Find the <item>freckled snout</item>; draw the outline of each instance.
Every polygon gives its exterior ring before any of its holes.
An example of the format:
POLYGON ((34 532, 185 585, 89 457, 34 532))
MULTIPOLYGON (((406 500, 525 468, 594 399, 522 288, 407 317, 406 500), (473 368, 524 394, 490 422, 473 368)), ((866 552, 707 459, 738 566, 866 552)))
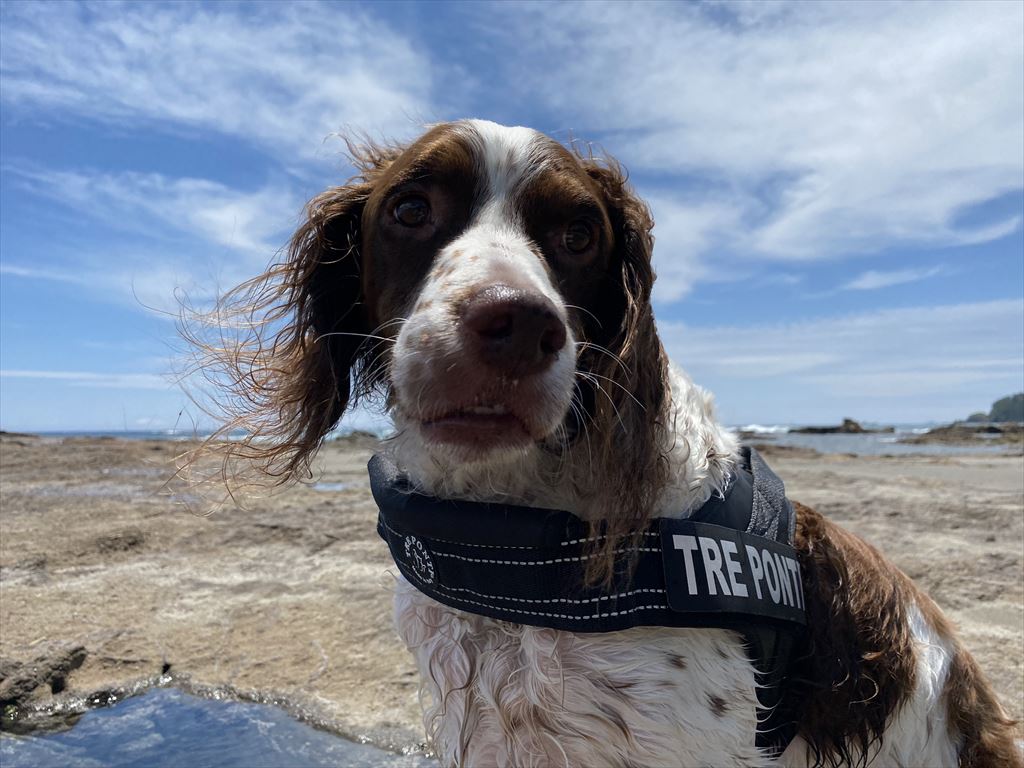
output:
POLYGON ((567 337, 566 327, 551 301, 538 293, 499 284, 488 287, 469 298, 461 308, 462 330, 468 346, 485 365, 506 377, 519 378, 542 372, 550 367, 565 344, 567 337))

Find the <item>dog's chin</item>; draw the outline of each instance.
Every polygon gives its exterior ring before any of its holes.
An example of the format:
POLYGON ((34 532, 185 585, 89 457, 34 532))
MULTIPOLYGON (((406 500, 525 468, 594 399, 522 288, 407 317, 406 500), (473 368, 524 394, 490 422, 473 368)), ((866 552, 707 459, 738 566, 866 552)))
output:
POLYGON ((511 411, 489 412, 479 413, 456 412, 433 418, 415 420, 416 428, 428 452, 438 458, 462 464, 497 463, 520 456, 534 446, 545 441, 563 420, 552 417, 550 424, 532 423, 511 411))
POLYGON ((520 418, 511 413, 497 413, 489 414, 462 413, 445 416, 420 423, 420 429, 429 444, 439 444, 455 450, 466 450, 472 452, 483 452, 520 449, 534 441, 530 431, 520 418))

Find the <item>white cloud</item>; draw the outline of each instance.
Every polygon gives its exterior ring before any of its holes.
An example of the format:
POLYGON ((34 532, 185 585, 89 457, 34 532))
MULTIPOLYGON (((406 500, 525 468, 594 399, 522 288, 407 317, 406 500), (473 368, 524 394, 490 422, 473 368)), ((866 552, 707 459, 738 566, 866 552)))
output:
POLYGON ((34 192, 91 215, 116 228, 154 235, 154 226, 159 225, 168 231, 193 235, 213 245, 226 247, 263 260, 282 245, 296 222, 301 203, 287 184, 268 185, 253 192, 240 191, 210 180, 190 178, 170 178, 160 174, 126 172, 117 174, 11 168, 10 173, 34 192))
POLYGON ((430 114, 435 75, 431 62, 408 40, 354 5, 291 3, 215 5, 96 2, 81 4, 43 3, 3 4, 2 99, 10 107, 21 107, 27 115, 44 107, 51 118, 76 116, 138 128, 139 120, 150 120, 182 129, 211 129, 292 154, 310 157, 320 152, 324 137, 349 123, 367 130, 407 133, 413 115, 430 114))
POLYGON ((237 190, 211 180, 167 177, 160 174, 87 172, 8 167, 9 177, 34 194, 59 203, 76 212, 83 213, 114 231, 97 237, 94 227, 72 223, 59 228, 63 235, 47 245, 44 264, 35 245, 6 247, 0 273, 9 277, 80 284, 106 300, 175 317, 179 308, 178 296, 182 291, 201 306, 215 298, 219 292, 259 273, 287 242, 303 205, 290 183, 270 184, 253 191, 237 190))
MULTIPOLYGON (((225 290, 256 274, 262 266, 248 268, 237 260, 216 267, 217 260, 194 253, 176 255, 171 252, 115 245, 108 248, 82 248, 72 251, 65 246, 54 246, 48 255, 55 266, 41 269, 17 263, 0 263, 0 274, 15 279, 70 283, 82 287, 96 299, 142 312, 173 322, 177 321, 184 296, 197 308, 207 307, 225 290)), ((31 254, 23 254, 25 260, 31 260, 31 254)))
POLYGON ((123 389, 149 389, 168 390, 173 387, 173 382, 169 377, 146 373, 106 373, 75 371, 8 370, 0 370, 0 378, 59 381, 76 386, 84 386, 123 389))
POLYGON ((667 303, 675 301, 686 295, 699 280, 713 277, 700 258, 708 249, 728 236, 736 222, 737 212, 727 206, 713 203, 684 204, 665 196, 652 196, 647 199, 655 220, 655 267, 658 275, 654 293, 655 301, 667 303))
POLYGON ((78 284, 89 283, 87 279, 77 271, 68 271, 57 269, 41 269, 14 264, 0 263, 0 274, 21 278, 78 284))
POLYGON ((841 286, 840 290, 873 290, 920 281, 948 272, 942 266, 928 269, 913 269, 890 271, 882 271, 870 270, 862 273, 852 280, 841 286))
POLYGON ((1020 227, 1019 215, 970 226, 961 222, 964 209, 1021 188, 1024 165, 1024 48, 1021 44, 1024 4, 998 2, 874 3, 721 4, 606 4, 581 16, 578 5, 538 4, 523 18, 518 5, 506 24, 519 56, 544 61, 551 46, 567 46, 566 31, 571 29, 572 56, 560 56, 556 65, 523 69, 519 74, 522 92, 545 100, 551 108, 606 131, 605 143, 631 167, 666 174, 683 172, 719 182, 745 217, 735 239, 738 249, 773 259, 810 260, 873 251, 902 242, 942 246, 978 242, 1002 236, 1020 227))
POLYGON ((969 304, 891 309, 838 317, 810 318, 795 323, 754 326, 694 327, 679 323, 659 323, 659 331, 672 359, 689 371, 697 381, 715 391, 728 417, 737 422, 771 419, 777 422, 838 419, 847 414, 880 421, 912 421, 961 417, 1024 385, 1024 300, 1004 300, 969 304))

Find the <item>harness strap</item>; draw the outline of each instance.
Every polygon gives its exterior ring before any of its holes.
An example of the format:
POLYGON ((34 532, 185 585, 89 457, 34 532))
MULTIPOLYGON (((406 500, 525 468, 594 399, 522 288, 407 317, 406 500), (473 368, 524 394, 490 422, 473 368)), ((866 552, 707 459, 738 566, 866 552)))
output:
POLYGON ((504 621, 582 633, 619 631, 638 626, 717 627, 736 630, 745 636, 749 655, 761 674, 758 692, 762 723, 758 737, 759 746, 775 746, 780 736, 772 715, 779 701, 791 639, 806 623, 799 563, 791 544, 795 519, 781 482, 753 449, 744 449, 742 464, 723 497, 713 498, 687 519, 658 518, 619 549, 615 575, 609 588, 584 586, 583 571, 601 532, 570 512, 504 504, 438 499, 416 492, 391 461, 379 454, 369 461, 371 487, 380 511, 378 528, 403 576, 423 593, 450 607, 504 621))

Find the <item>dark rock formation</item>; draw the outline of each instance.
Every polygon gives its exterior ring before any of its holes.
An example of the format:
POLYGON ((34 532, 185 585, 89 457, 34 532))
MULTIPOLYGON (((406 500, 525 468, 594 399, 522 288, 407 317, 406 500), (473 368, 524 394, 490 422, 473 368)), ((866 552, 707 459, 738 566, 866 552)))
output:
POLYGON ((837 426, 811 426, 792 429, 791 432, 805 434, 854 434, 877 433, 890 433, 894 432, 894 427, 888 427, 881 429, 867 429, 863 427, 855 420, 848 418, 844 418, 842 424, 837 426))

